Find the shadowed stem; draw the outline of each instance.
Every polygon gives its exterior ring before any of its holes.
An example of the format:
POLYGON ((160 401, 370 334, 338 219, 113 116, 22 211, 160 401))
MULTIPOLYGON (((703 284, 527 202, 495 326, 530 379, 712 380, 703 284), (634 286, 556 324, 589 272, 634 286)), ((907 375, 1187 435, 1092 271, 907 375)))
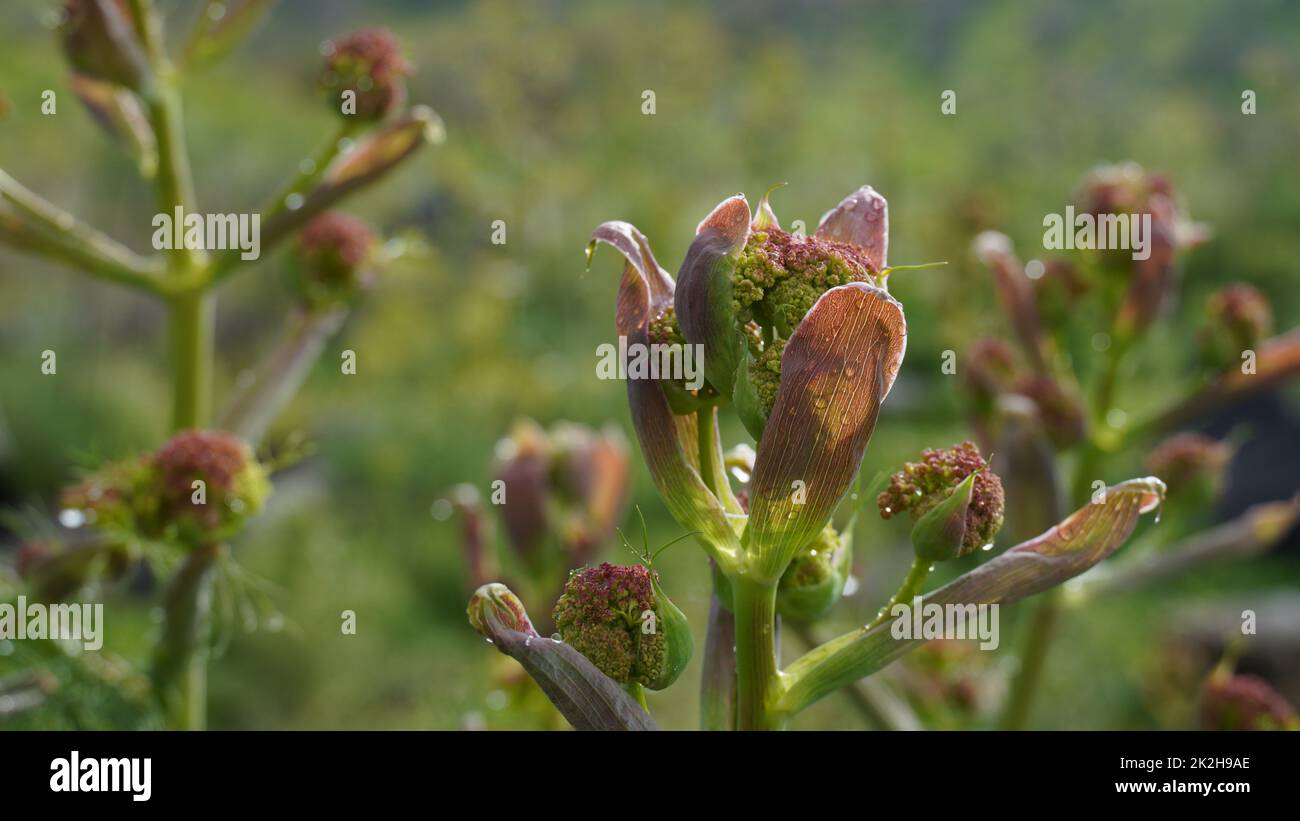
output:
POLYGON ((189 553, 172 579, 165 594, 162 636, 156 650, 153 677, 155 691, 161 705, 169 729, 203 729, 205 724, 209 621, 213 584, 218 562, 225 548, 220 543, 197 547, 189 553))
POLYGON ((715 591, 711 597, 704 655, 704 667, 701 683, 701 728, 707 730, 735 730, 736 690, 735 622, 731 612, 722 606, 715 591))

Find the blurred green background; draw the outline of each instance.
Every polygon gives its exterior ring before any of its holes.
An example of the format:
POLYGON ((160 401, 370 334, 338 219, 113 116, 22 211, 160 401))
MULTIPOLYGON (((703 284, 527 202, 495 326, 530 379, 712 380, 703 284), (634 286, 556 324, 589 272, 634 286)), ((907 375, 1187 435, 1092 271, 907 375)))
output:
MULTIPOLYGON (((313 88, 323 39, 376 24, 396 32, 416 66, 409 96, 444 117, 448 139, 345 207, 393 235, 424 238, 428 251, 391 269, 324 355, 274 435, 302 434, 314 452, 278 479, 270 508, 235 545, 238 560, 269 583, 284 629, 237 632, 212 667, 210 725, 219 728, 450 728, 501 723, 488 676, 499 660, 467 626, 457 526, 430 516, 431 504, 460 480, 486 489, 494 444, 516 417, 629 425, 623 385, 595 379, 596 346, 611 339, 619 261, 604 251, 585 274, 582 251, 595 224, 620 218, 641 227, 664 267, 675 271, 698 221, 724 196, 790 183, 773 196, 779 217, 811 223, 858 185, 870 183, 890 199, 893 263, 950 262, 946 268, 901 273, 890 281, 909 318, 909 354, 866 457, 868 473, 966 437, 955 382, 939 371, 940 353, 1004 328, 989 275, 970 258, 971 237, 987 227, 1006 231, 1032 256, 1045 213, 1063 210, 1083 174, 1099 162, 1131 159, 1170 175, 1192 217, 1213 226, 1215 239, 1189 257, 1170 319, 1135 361, 1118 402, 1135 413, 1159 405, 1184 378, 1201 306, 1207 293, 1231 280, 1248 280, 1272 299, 1279 329, 1295 325, 1300 191, 1295 155, 1300 139, 1300 7, 1279 2, 1122 3, 912 2, 318 2, 281 2, 258 33, 222 64, 186 80, 186 116, 200 208, 225 212, 255 208, 332 132, 334 116, 313 88), (343 378, 336 363, 344 347, 358 352, 358 374, 343 378), (357 612, 358 635, 340 636, 340 610, 357 612), (1258 114, 1241 114, 1242 90, 1256 91, 1258 114), (956 91, 957 114, 940 113, 943 90, 956 91), (491 244, 491 223, 506 222, 507 243, 491 244), (642 114, 643 90, 655 91, 656 114, 642 114)), ((14 517, 0 555, 52 511, 58 490, 82 468, 157 446, 167 433, 169 407, 164 315, 153 302, 0 248, 0 493, 14 517), (58 351, 58 376, 40 375, 42 350, 58 351)), ((51 3, 10 3, 0 11, 0 165, 29 187, 146 253, 154 198, 125 153, 105 139, 69 90, 66 65, 44 20, 51 3), (58 115, 40 114, 42 90, 58 92, 58 115)), ((1300 571, 1285 553, 1105 603, 1066 624, 1035 719, 1036 726, 1086 728, 1155 726, 1142 694, 1152 652, 1178 603, 1294 591, 1300 571)), ((291 300, 284 252, 276 252, 221 289, 217 405, 273 339, 291 300)), ((859 530, 861 588, 831 619, 845 629, 882 604, 910 558, 905 529, 871 520, 859 530)), ((702 552, 684 543, 661 559, 666 588, 702 633, 709 583, 702 552)), ((108 647, 141 659, 153 630, 152 594, 118 590, 108 603, 108 647)), ((26 726, 109 726, 112 710, 66 697, 33 714, 26 726)), ((650 701, 665 727, 694 726, 698 657, 680 684, 650 701)), ((657 544, 678 536, 637 459, 634 493, 657 544)), ((802 727, 861 727, 844 700, 832 696, 795 722, 802 727)), ((168 2, 173 41, 187 30, 194 3, 168 2)), ((1139 453, 1106 466, 1110 482, 1141 471, 1139 453)), ((728 417, 727 443, 741 441, 743 429, 728 417)))

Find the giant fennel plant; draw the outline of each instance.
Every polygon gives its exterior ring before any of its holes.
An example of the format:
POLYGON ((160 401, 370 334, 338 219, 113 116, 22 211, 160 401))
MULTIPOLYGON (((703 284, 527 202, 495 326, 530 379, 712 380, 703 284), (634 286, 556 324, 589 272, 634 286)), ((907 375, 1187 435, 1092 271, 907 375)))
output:
MULTIPOLYGON (((834 527, 832 515, 847 495, 878 490, 881 515, 910 514, 916 560, 892 601, 945 605, 1006 604, 1044 592, 1094 566, 1124 544, 1143 514, 1160 505, 1166 486, 1154 476, 1117 483, 1067 517, 936 590, 923 590, 931 565, 987 545, 1004 518, 1002 486, 972 443, 926 453, 882 483, 857 480, 879 412, 903 364, 907 330, 903 307, 888 291, 888 209, 884 196, 864 185, 827 213, 811 237, 783 231, 765 194, 754 214, 741 194, 724 200, 700 223, 675 280, 657 262, 644 235, 627 222, 605 222, 593 234, 588 258, 599 243, 611 244, 625 259, 615 313, 616 330, 630 343, 702 345, 705 382, 695 391, 667 376, 627 380, 633 426, 657 490, 674 519, 694 536, 712 562, 714 595, 704 646, 701 725, 709 729, 777 729, 822 697, 874 674, 922 642, 922 637, 894 638, 888 610, 855 630, 817 645, 785 668, 778 658, 779 613, 799 619, 820 617, 842 596, 851 531, 834 527), (718 426, 719 412, 732 407, 756 442, 745 487, 732 488, 718 426)), ((499 650, 519 660, 574 727, 589 729, 654 729, 642 689, 671 685, 695 641, 666 595, 648 554, 643 565, 620 568, 608 564, 576 572, 556 607, 558 635, 540 636, 518 598, 501 583, 483 585, 470 600, 469 621, 499 650)))

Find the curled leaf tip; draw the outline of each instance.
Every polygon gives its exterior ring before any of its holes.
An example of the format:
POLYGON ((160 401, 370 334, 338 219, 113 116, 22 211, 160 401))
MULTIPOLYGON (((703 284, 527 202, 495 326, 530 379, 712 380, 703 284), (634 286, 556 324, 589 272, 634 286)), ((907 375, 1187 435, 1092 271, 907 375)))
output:
POLYGON ((743 193, 739 193, 722 201, 698 224, 696 231, 697 235, 711 229, 726 237, 730 244, 738 247, 743 244, 748 235, 751 215, 747 201, 743 193))
POLYGON ((497 631, 502 628, 532 636, 538 635, 529 618, 522 602, 506 585, 494 582, 479 587, 472 596, 467 608, 467 616, 474 629, 487 639, 495 639, 497 631))

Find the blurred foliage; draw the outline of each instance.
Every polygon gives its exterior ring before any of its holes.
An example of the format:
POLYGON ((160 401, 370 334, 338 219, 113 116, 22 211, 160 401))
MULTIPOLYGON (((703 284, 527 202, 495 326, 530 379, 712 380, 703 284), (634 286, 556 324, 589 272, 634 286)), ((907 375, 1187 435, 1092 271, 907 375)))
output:
MULTIPOLYGON (((333 129, 331 113, 312 89, 321 40, 366 25, 392 27, 416 65, 410 99, 438 109, 449 140, 349 207, 390 234, 421 238, 428 249, 393 268, 326 354, 271 438, 301 433, 316 444, 312 457, 278 477, 270 508, 235 546, 240 562, 272 582, 284 629, 236 634, 211 670, 211 727, 501 727, 498 659, 466 625, 456 524, 431 518, 430 504, 459 480, 487 487, 492 446, 516 416, 627 424, 624 386, 594 379, 595 348, 612 337, 617 265, 609 254, 584 275, 581 255, 591 229, 604 219, 628 219, 645 231, 664 267, 674 271, 700 218, 723 196, 788 181, 773 202, 780 218, 813 223, 846 192, 867 181, 890 198, 894 263, 949 260, 947 268, 898 273, 891 285, 909 312, 909 355, 867 455, 866 471, 892 467, 920 449, 965 439, 953 380, 941 376, 939 355, 999 326, 991 280, 969 255, 971 237, 986 227, 1008 231, 1024 250, 1037 246, 1044 212, 1060 212, 1081 175, 1098 162, 1132 159, 1174 179, 1192 217, 1212 224, 1216 237, 1189 258, 1174 320, 1131 366, 1141 379, 1118 401, 1145 408, 1182 377, 1204 296, 1231 279, 1247 279, 1272 299, 1280 329, 1296 325, 1300 296, 1294 286, 1300 189, 1290 174, 1300 125, 1300 8, 1280 2, 1131 3, 825 2, 426 2, 282 3, 232 59, 186 80, 190 148, 201 208, 217 212, 255 208, 333 129), (341 349, 357 351, 358 375, 339 376, 341 349), (340 611, 357 612, 357 636, 340 635, 340 611), (1241 114, 1241 91, 1257 92, 1259 114, 1241 114), (940 114, 943 90, 957 91, 957 114, 940 114), (506 245, 490 243, 496 219, 507 224, 506 245), (656 114, 642 115, 643 91, 655 92, 656 114)), ((162 310, 130 294, 0 249, 0 491, 5 506, 39 518, 77 469, 155 446, 166 435, 168 383, 162 310), (39 374, 42 350, 58 351, 58 376, 39 374)), ((6 4, 0 12, 0 166, 73 212, 146 252, 154 200, 125 152, 105 141, 70 91, 67 69, 42 21, 51 3, 6 4), (57 92, 57 115, 40 114, 41 90, 57 92)), ((1295 584, 1297 569, 1260 571, 1270 560, 1147 594, 1070 623, 1037 716, 1043 727, 1148 726, 1139 677, 1144 652, 1171 598, 1295 584)), ((290 300, 287 267, 276 253, 224 287, 218 323, 218 403, 274 335, 290 300)), ((832 618, 847 627, 884 601, 911 556, 903 533, 866 516, 859 535, 862 588, 832 618)), ((709 579, 700 551, 680 546, 659 562, 667 590, 703 634, 709 579)), ((108 599, 107 648, 137 659, 152 621, 127 590, 108 599)), ((66 686, 25 719, 29 726, 100 726, 118 722, 66 686)), ((665 727, 694 727, 698 657, 677 687, 650 698, 665 727)), ((648 513, 654 542, 678 536, 639 465, 632 500, 648 513)), ((845 702, 833 697, 802 716, 795 726, 860 726, 845 702)), ((0 677, 19 660, 12 646, 0 648, 0 677)), ((188 17, 188 3, 168 2, 173 19, 188 17)))

